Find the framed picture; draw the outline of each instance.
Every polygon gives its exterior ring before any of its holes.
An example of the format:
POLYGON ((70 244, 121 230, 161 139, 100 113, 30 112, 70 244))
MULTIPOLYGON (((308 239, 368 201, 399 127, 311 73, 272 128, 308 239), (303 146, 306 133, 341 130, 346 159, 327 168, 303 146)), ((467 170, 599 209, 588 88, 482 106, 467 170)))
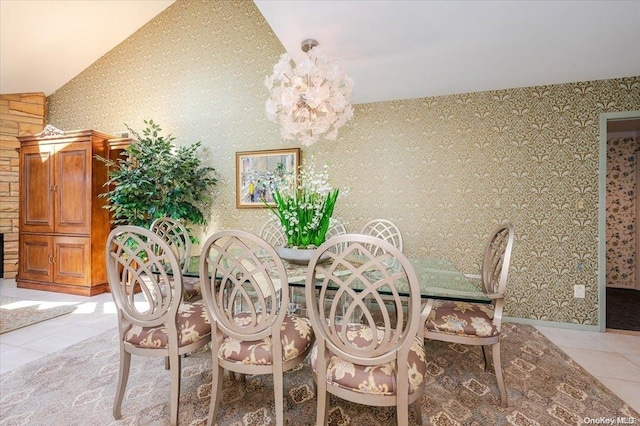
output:
POLYGON ((236 152, 236 202, 237 208, 264 208, 275 205, 273 198, 273 190, 280 187, 295 185, 297 181, 300 162, 300 148, 292 148, 288 149, 236 152))

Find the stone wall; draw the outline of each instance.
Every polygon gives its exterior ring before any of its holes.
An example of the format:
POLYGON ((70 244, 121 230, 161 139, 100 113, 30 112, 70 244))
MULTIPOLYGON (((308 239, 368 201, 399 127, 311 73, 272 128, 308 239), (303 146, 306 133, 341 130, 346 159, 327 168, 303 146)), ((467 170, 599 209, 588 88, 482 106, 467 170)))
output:
POLYGON ((18 270, 19 187, 19 158, 17 150, 20 146, 16 136, 36 134, 42 131, 45 125, 46 107, 46 98, 44 93, 27 93, 25 94, 6 94, 0 95, 0 233, 4 235, 3 269, 4 273, 3 278, 14 278, 18 270))

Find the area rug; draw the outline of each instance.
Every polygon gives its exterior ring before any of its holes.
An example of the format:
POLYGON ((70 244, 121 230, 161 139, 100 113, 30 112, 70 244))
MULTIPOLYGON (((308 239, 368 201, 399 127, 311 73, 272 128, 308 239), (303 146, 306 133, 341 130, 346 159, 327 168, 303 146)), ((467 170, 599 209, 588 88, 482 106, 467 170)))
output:
MULTIPOLYGON (((503 360, 510 407, 501 409, 495 377, 483 369, 481 349, 431 341, 427 346, 429 363, 425 391, 421 404, 424 423, 431 425, 576 425, 593 423, 590 419, 615 418, 640 420, 640 416, 535 329, 529 325, 504 324, 503 360)), ((163 360, 134 356, 127 392, 122 407, 123 419, 113 422, 112 407, 118 375, 118 347, 116 330, 112 330, 0 376, 0 425, 109 425, 164 425, 168 422, 170 382, 163 360)), ((232 381, 225 375, 221 408, 217 421, 219 425, 268 425, 275 421, 272 378, 268 376, 248 376, 246 382, 232 381)), ((211 383, 210 351, 184 357, 179 425, 206 425, 211 383)), ((285 425, 315 425, 316 404, 312 372, 306 364, 285 373, 285 425)), ((329 425, 389 425, 395 423, 395 409, 351 403, 332 397, 329 425)))
POLYGON ((0 334, 1 334, 70 313, 76 309, 76 305, 56 305, 52 303, 27 300, 3 295, 0 295, 0 334))

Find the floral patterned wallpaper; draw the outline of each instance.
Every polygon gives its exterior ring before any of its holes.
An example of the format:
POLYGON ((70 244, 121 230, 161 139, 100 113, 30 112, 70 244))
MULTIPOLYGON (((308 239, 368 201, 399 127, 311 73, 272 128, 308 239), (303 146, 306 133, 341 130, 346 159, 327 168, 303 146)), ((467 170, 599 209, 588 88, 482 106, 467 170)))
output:
POLYGON ((607 286, 626 288, 635 288, 636 280, 635 274, 636 264, 636 226, 637 218, 636 193, 637 189, 636 174, 637 163, 636 159, 640 144, 640 139, 631 136, 629 137, 617 137, 607 141, 607 202, 606 211, 607 235, 606 268, 607 286))
MULTIPOLYGON (((358 231, 370 218, 389 218, 401 228, 407 255, 451 258, 465 273, 478 271, 485 240, 497 223, 512 221, 517 233, 506 300, 506 315, 534 320, 598 325, 597 241, 599 113, 640 109, 640 77, 533 87, 356 105, 354 119, 340 130, 337 142, 321 142, 303 151, 301 160, 327 164, 333 186, 349 187, 348 197, 339 200, 334 214, 352 231, 358 231), (586 300, 573 299, 573 284, 586 285, 586 300)), ((295 143, 281 140, 278 129, 266 119, 264 104, 268 95, 263 82, 284 49, 252 1, 178 1, 48 98, 48 122, 61 129, 93 128, 113 132, 124 131, 124 123, 141 130, 144 119, 152 118, 182 143, 204 142, 206 159, 218 170, 219 183, 206 235, 220 228, 237 227, 257 232, 269 215, 265 209, 235 209, 235 151, 296 147, 295 143)))

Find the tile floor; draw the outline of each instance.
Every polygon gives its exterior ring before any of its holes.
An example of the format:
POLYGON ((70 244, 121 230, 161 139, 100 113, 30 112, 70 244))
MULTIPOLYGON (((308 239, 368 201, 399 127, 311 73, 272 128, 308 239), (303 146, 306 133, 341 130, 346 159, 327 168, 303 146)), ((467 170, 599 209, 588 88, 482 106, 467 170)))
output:
POLYGON ((33 300, 56 303, 77 305, 76 310, 72 313, 19 329, 0 335, 0 374, 9 371, 35 360, 48 354, 53 353, 117 326, 114 304, 110 292, 91 297, 76 296, 58 293, 17 288, 14 279, 0 279, 0 294, 33 300))
MULTIPOLYGON (((85 297, 17 288, 14 280, 0 279, 0 294, 56 303, 73 304, 79 306, 73 313, 0 335, 0 373, 6 372, 37 359, 117 326, 114 306, 110 294, 103 294, 89 298, 85 297)), ((613 332, 604 333, 548 327, 537 327, 542 333, 634 409, 640 413, 640 333, 624 334, 613 332)))

